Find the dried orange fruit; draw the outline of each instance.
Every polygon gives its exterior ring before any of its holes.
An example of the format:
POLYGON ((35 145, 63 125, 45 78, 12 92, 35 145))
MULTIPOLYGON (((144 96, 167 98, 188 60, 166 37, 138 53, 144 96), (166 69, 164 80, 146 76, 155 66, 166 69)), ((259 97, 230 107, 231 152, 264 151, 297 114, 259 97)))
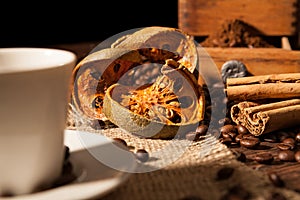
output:
POLYGON ((195 130, 199 122, 203 119, 205 103, 204 94, 201 86, 198 85, 192 73, 187 70, 184 66, 173 60, 167 60, 166 63, 162 68, 162 75, 158 76, 156 80, 153 84, 143 86, 139 88, 131 86, 126 86, 118 84, 114 84, 108 88, 104 99, 103 112, 108 119, 121 128, 131 133, 148 138, 173 138, 176 134, 180 135, 190 131, 195 130))
MULTIPOLYGON (((73 71, 74 82, 73 84, 72 97, 73 103, 77 109, 83 113, 87 117, 91 119, 101 119, 104 117, 102 111, 103 101, 107 88, 113 84, 121 81, 123 84, 130 85, 135 84, 132 76, 138 68, 149 61, 149 55, 156 51, 157 56, 152 58, 152 62, 154 62, 158 65, 164 63, 166 59, 173 59, 178 60, 179 56, 176 54, 168 51, 153 49, 146 49, 132 50, 116 48, 108 48, 96 52, 89 55, 76 65, 73 71)), ((153 74, 154 77, 158 75, 153 74)))
POLYGON ((192 37, 175 28, 155 27, 147 27, 120 38, 113 43, 111 47, 98 50, 93 52, 77 64, 73 71, 73 79, 72 102, 77 110, 85 117, 92 119, 108 119, 120 127, 130 132, 138 134, 142 132, 142 136, 154 138, 167 138, 174 137, 179 130, 184 130, 197 127, 197 123, 203 119, 205 102, 201 84, 202 82, 197 79, 201 78, 196 70, 198 61, 197 47, 192 37), (155 125, 153 126, 146 126, 148 130, 155 128, 156 132, 150 131, 147 132, 145 123, 155 125), (123 126, 123 124, 132 124, 128 126, 123 126), (161 127, 162 131, 158 131, 161 127))
POLYGON ((78 63, 73 72, 72 102, 76 110, 80 112, 85 117, 92 119, 102 119, 104 116, 102 112, 102 105, 106 89, 111 85, 120 81, 121 77, 123 80, 122 84, 133 85, 133 79, 137 82, 142 80, 136 80, 138 78, 150 82, 154 80, 160 71, 160 65, 164 64, 166 59, 180 60, 181 64, 185 63, 186 68, 193 72, 197 65, 197 51, 193 38, 179 30, 174 28, 153 26, 140 29, 132 34, 126 35, 116 40, 111 46, 111 48, 101 49, 91 53, 78 63), (157 72, 157 74, 153 73, 149 78, 148 71, 157 72), (147 63, 151 63, 146 68, 147 63))

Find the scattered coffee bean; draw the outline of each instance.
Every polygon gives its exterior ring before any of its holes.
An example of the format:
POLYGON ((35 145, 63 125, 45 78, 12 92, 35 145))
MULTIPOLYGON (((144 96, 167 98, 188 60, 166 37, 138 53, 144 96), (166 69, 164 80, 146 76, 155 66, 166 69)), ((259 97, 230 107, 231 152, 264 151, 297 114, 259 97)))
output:
POLYGON ((117 141, 119 145, 120 144, 126 146, 127 146, 127 144, 125 140, 120 138, 113 138, 113 139, 116 143, 117 141))
POLYGON ((295 145, 296 142, 295 139, 291 138, 287 138, 283 140, 282 139, 282 143, 295 145))
POLYGON ((295 160, 298 162, 300 162, 300 150, 299 150, 298 151, 297 150, 295 154, 294 157, 295 155, 295 160))
POLYGON ((227 146, 231 145, 232 141, 232 139, 230 138, 221 138, 220 141, 221 143, 227 146))
POLYGON ((243 135, 242 134, 238 134, 235 138, 235 141, 238 143, 240 143, 240 141, 243 137, 243 135))
POLYGON ((260 144, 260 140, 257 138, 242 138, 240 141, 240 145, 243 147, 251 149, 253 149, 257 148, 260 144))
POLYGON ((196 130, 196 131, 199 136, 203 136, 206 135, 208 129, 208 125, 202 124, 203 125, 199 125, 196 130))
POLYGON ((290 162, 295 160, 295 153, 293 151, 289 150, 283 150, 278 153, 278 157, 281 161, 285 161, 290 162))
POLYGON ((223 126, 220 128, 220 133, 223 134, 223 133, 236 132, 236 127, 234 125, 230 124, 227 124, 223 126))
POLYGON ((274 172, 272 172, 268 174, 269 179, 272 183, 274 186, 279 187, 283 187, 285 185, 283 181, 279 176, 279 175, 274 172))
POLYGON ((129 151, 130 150, 125 140, 121 138, 113 138, 114 144, 118 146, 120 148, 126 151, 129 151))
POLYGON ((250 134, 243 134, 243 138, 247 139, 251 138, 250 139, 254 138, 257 139, 257 137, 249 133, 250 134))
POLYGON ((228 134, 234 141, 235 138, 238 134, 235 132, 229 132, 228 134))
POLYGON ((217 172, 216 179, 218 181, 227 179, 231 177, 234 172, 234 168, 230 167, 224 167, 222 168, 217 172))
POLYGON ((127 146, 129 150, 130 151, 132 151, 136 148, 133 146, 127 146))
POLYGON ((263 152, 265 153, 259 153, 254 156, 254 160, 259 163, 264 164, 271 164, 273 162, 274 158, 272 154, 267 152, 263 152))
POLYGON ((296 134, 295 138, 296 142, 299 142, 300 144, 300 132, 296 134))
POLYGON ((106 126, 105 122, 103 120, 99 120, 95 119, 97 120, 93 120, 90 124, 91 127, 96 130, 104 129, 106 126))
POLYGON ((232 150, 233 153, 238 161, 242 162, 246 162, 247 158, 246 160, 246 155, 242 152, 234 150, 232 150))
POLYGON ((236 125, 237 132, 240 134, 245 135, 243 134, 248 134, 249 132, 247 128, 241 125, 236 125))
POLYGON ((281 150, 293 150, 294 149, 294 145, 287 143, 280 143, 276 145, 277 148, 281 150))
POLYGON ((222 135, 223 138, 228 138, 232 139, 231 135, 229 133, 225 132, 223 132, 222 135))
POLYGON ((143 162, 144 162, 148 161, 149 157, 149 153, 144 149, 138 149, 135 153, 136 158, 140 161, 143 162))

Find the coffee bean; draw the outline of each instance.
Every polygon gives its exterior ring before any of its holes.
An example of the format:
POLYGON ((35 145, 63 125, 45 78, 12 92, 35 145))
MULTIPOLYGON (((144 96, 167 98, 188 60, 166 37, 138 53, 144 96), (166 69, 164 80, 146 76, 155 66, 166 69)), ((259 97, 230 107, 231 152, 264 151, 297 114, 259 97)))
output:
POLYGON ((222 168, 217 172, 216 179, 218 181, 227 179, 231 177, 234 172, 234 168, 230 167, 224 167, 222 168))
POLYGON ((132 151, 136 148, 133 146, 127 146, 127 147, 129 151, 132 151))
POLYGON ((238 134, 235 132, 229 132, 228 134, 234 141, 235 138, 238 134))
POLYGON ((294 145, 296 143, 295 139, 291 138, 287 138, 281 141, 283 142, 281 143, 290 144, 294 145))
POLYGON ((122 145, 127 146, 127 145, 126 141, 120 138, 113 138, 113 140, 117 142, 117 143, 122 145))
POLYGON ((245 135, 243 134, 248 134, 249 132, 247 128, 241 125, 236 125, 237 132, 240 134, 245 135))
POLYGON ((279 176, 279 175, 274 172, 270 172, 268 175, 269 179, 272 183, 274 186, 279 187, 283 187, 285 185, 283 181, 279 176))
POLYGON ((295 160, 298 162, 300 162, 300 150, 299 150, 298 151, 297 150, 295 154, 294 157, 295 155, 295 160))
POLYGON ((249 139, 255 138, 256 140, 257 137, 249 133, 250 134, 243 134, 243 138, 247 139, 251 138, 249 139))
POLYGON ((242 152, 234 150, 232 150, 233 153, 237 160, 241 162, 246 162, 246 155, 242 152))
POLYGON ((196 130, 197 134, 199 134, 199 136, 203 136, 206 135, 208 129, 208 125, 202 124, 198 126, 196 130))
POLYGON ((220 133, 222 134, 223 133, 236 132, 236 127, 234 125, 230 124, 227 124, 223 126, 220 128, 220 133))
POLYGON ((300 132, 296 134, 295 138, 296 142, 299 142, 300 144, 300 132))
POLYGON ((118 146, 120 148, 127 151, 128 150, 129 152, 129 148, 125 140, 124 140, 120 138, 113 138, 114 144, 118 146))
POLYGON ((240 141, 243 137, 243 135, 242 134, 238 134, 235 138, 235 141, 238 143, 240 143, 240 141))
POLYGON ((149 153, 144 149, 138 149, 135 153, 136 157, 139 161, 144 162, 148 161, 149 157, 149 153))
POLYGON ((277 148, 281 150, 293 150, 294 149, 294 145, 287 143, 280 143, 276 145, 277 148))
POLYGON ((106 126, 105 122, 102 120, 93 120, 90 124, 91 127, 96 130, 104 129, 106 126))
POLYGON ((293 151, 289 150, 283 150, 279 152, 278 157, 281 161, 285 161, 290 162, 295 160, 295 153, 293 151))
POLYGON ((221 143, 227 146, 228 146, 232 143, 232 139, 230 138, 221 138, 220 141, 221 143))
POLYGON ((274 159, 273 155, 271 153, 265 152, 263 153, 259 153, 254 156, 254 160, 259 163, 264 164, 268 164, 272 163, 272 162, 274 159))
POLYGON ((233 139, 229 133, 225 132, 223 132, 222 135, 223 138, 228 138, 233 139))
POLYGON ((258 138, 242 138, 240 141, 240 145, 243 147, 251 149, 257 148, 260 144, 260 142, 258 138))

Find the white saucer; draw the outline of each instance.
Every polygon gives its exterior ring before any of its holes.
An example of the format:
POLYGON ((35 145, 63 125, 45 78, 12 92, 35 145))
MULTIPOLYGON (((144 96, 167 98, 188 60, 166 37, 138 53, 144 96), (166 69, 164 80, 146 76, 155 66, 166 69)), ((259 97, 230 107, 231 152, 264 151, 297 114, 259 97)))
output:
POLYGON ((70 155, 69 159, 73 167, 74 172, 77 178, 75 181, 65 185, 35 193, 11 197, 6 197, 2 199, 17 200, 49 200, 58 199, 62 200, 91 199, 102 197, 110 192, 121 184, 124 183, 136 167, 137 163, 133 155, 114 144, 111 139, 99 134, 80 131, 69 130, 65 130, 65 145, 70 148, 70 155))

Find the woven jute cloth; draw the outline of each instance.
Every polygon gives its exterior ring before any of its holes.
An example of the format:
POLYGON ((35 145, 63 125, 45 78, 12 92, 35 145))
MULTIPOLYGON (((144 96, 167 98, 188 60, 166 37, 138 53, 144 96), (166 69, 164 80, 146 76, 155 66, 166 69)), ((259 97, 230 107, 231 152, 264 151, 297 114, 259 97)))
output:
POLYGON ((231 198, 225 198, 228 193, 232 192, 239 193, 242 189, 246 194, 245 199, 266 200, 275 199, 276 194, 280 194, 289 200, 300 200, 299 193, 280 187, 275 187, 270 181, 267 175, 251 168, 236 159, 236 157, 230 149, 218 141, 215 137, 208 135, 201 140, 197 141, 188 141, 184 139, 174 139, 170 140, 160 139, 148 139, 139 137, 126 132, 117 127, 102 129, 98 130, 88 126, 77 125, 77 126, 72 125, 67 128, 92 132, 104 135, 110 138, 120 138, 126 141, 127 145, 139 149, 144 149, 148 151, 150 156, 148 161, 138 166, 135 173, 131 173, 127 180, 115 189, 99 199, 104 200, 121 199, 140 200, 178 200, 191 199, 214 200, 223 200, 231 198), (218 179, 217 175, 220 170, 228 167, 234 169, 232 175, 224 179, 218 179))

